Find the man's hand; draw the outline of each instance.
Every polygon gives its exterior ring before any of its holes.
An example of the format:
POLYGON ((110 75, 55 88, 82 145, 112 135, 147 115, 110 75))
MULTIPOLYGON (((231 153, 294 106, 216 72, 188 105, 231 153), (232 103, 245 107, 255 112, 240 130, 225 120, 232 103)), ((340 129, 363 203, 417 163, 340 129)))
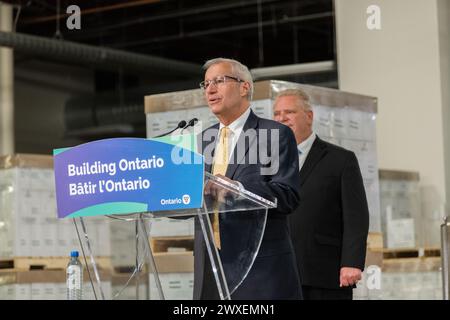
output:
MULTIPOLYGON (((220 202, 224 202, 225 198, 225 197, 231 192, 226 189, 222 188, 216 184, 211 181, 208 181, 205 187, 205 195, 210 195, 214 198, 220 202)), ((215 175, 215 176, 223 179, 229 182, 238 186, 240 185, 235 181, 227 177, 220 174, 217 175, 215 175)))
POLYGON ((344 287, 351 286, 355 284, 360 280, 361 280, 361 270, 357 268, 347 267, 342 267, 340 270, 340 287, 344 287))
POLYGON ((223 175, 219 174, 218 174, 214 176, 216 176, 216 177, 226 180, 226 181, 236 185, 238 185, 237 181, 231 179, 223 175))

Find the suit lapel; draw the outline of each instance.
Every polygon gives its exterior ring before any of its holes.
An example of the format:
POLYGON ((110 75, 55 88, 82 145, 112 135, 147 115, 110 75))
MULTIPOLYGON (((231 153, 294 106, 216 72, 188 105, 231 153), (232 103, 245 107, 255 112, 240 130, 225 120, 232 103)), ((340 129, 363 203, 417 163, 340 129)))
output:
MULTIPOLYGON (((215 145, 211 155, 211 159, 207 159, 206 157, 207 157, 205 154, 205 171, 211 173, 212 173, 212 162, 213 164, 215 145)), ((205 141, 203 137, 203 135, 206 133, 204 132, 203 131, 202 138, 202 142, 201 140, 202 146, 202 151, 204 154, 205 149, 209 144, 213 143, 216 145, 218 138, 219 137, 215 137, 214 140, 215 141, 205 141)), ((212 129, 219 130, 219 123, 217 123, 217 124, 209 128, 212 129)))
POLYGON ((212 163, 205 161, 205 172, 212 173, 211 171, 212 169, 212 163))
POLYGON ((256 140, 256 136, 251 136, 251 140, 246 145, 245 142, 245 132, 249 129, 256 129, 258 122, 258 117, 254 114, 252 110, 250 110, 250 113, 236 144, 235 149, 234 147, 233 153, 230 159, 233 162, 229 164, 227 168, 226 176, 231 179, 234 175, 237 168, 240 163, 244 163, 244 158, 248 152, 249 148, 256 140), (238 146, 245 145, 245 150, 242 154, 236 154, 238 146), (239 159, 235 158, 239 155, 239 159))
POLYGON ((300 171, 300 186, 302 186, 305 182, 315 166, 323 157, 327 152, 327 148, 325 143, 317 136, 310 150, 300 171))

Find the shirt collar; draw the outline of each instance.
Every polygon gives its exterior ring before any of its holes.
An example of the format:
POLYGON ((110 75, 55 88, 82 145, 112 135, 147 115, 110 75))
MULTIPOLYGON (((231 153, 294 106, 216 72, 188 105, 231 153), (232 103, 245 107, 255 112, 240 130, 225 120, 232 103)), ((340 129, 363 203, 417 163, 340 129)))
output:
MULTIPOLYGON (((239 117, 230 124, 227 127, 234 133, 242 131, 243 128, 250 114, 251 109, 249 106, 246 111, 239 117)), ((219 131, 224 127, 226 126, 221 123, 220 122, 219 131)))
POLYGON ((316 136, 316 135, 313 131, 310 136, 305 140, 304 141, 297 145, 297 148, 302 154, 307 152, 311 147, 315 140, 316 136))

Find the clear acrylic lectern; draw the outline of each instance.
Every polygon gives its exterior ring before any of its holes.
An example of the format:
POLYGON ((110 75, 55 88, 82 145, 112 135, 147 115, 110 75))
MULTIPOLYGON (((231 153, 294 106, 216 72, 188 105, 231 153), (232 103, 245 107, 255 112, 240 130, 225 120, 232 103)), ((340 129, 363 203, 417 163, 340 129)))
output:
MULTIPOLYGON (((163 259, 158 260, 149 240, 152 232, 153 220, 164 217, 174 221, 182 221, 192 218, 196 220, 196 232, 200 232, 203 238, 205 247, 205 259, 209 258, 212 274, 217 285, 218 295, 222 300, 230 300, 232 294, 245 279, 251 268, 256 257, 263 237, 268 210, 277 206, 276 199, 265 199, 221 178, 205 173, 203 207, 198 209, 151 212, 120 215, 109 215, 102 219, 106 222, 126 224, 129 232, 126 236, 133 241, 133 248, 122 250, 126 253, 132 253, 134 258, 133 263, 124 277, 119 283, 118 289, 109 296, 105 295, 104 284, 96 258, 102 254, 96 252, 94 242, 102 237, 92 236, 85 222, 89 217, 75 218, 74 221, 93 291, 96 299, 122 299, 125 292, 132 293, 132 299, 167 299, 160 277, 168 272, 178 271, 187 260, 193 264, 192 252, 165 254, 163 259), (220 217, 221 243, 221 250, 217 249, 214 240, 211 218, 215 211, 219 213, 220 217), (233 230, 237 224, 246 231, 239 236, 235 236, 226 230, 233 230), (240 248, 238 252, 234 253, 234 248, 240 248)), ((122 245, 124 240, 111 245, 112 252, 122 245)), ((177 290, 177 284, 171 286, 171 290, 177 290)), ((111 232, 115 235, 120 232, 116 230, 111 232)), ((193 265, 188 270, 193 271, 193 265)))

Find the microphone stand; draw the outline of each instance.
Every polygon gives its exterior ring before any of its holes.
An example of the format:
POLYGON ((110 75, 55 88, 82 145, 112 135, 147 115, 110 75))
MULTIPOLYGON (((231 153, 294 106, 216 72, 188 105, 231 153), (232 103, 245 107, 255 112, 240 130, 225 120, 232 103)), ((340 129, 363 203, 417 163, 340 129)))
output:
POLYGON ((170 131, 154 137, 152 138, 157 138, 165 136, 170 134, 178 129, 187 127, 188 126, 186 121, 184 120, 183 120, 178 123, 177 127, 170 131))

